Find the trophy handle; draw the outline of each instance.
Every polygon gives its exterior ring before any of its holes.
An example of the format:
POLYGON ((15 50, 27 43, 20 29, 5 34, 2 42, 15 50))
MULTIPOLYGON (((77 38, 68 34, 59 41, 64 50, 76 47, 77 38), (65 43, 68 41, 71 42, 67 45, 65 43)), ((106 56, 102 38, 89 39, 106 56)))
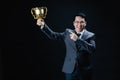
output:
POLYGON ((47 12, 47 10, 48 12, 47 7, 39 7, 40 9, 41 18, 46 18, 47 12))

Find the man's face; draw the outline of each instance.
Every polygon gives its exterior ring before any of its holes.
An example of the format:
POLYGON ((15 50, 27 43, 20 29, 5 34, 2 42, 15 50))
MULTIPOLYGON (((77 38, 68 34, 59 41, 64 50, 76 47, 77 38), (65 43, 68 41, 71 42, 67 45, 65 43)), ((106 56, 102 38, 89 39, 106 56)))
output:
POLYGON ((85 28, 86 24, 86 23, 85 19, 80 16, 76 16, 74 21, 73 24, 75 28, 76 31, 79 32, 80 32, 85 28))

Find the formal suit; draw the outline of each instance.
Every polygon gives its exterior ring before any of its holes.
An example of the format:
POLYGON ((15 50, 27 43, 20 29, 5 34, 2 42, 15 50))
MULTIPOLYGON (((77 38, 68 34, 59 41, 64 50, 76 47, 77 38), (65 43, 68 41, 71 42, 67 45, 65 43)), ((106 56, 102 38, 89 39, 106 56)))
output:
POLYGON ((82 71, 83 70, 85 69, 86 71, 90 69, 91 65, 90 66, 89 54, 90 56, 93 52, 94 53, 96 45, 95 47, 95 34, 91 32, 90 32, 85 29, 84 30, 83 34, 81 35, 81 39, 79 36, 78 39, 75 41, 74 42, 71 38, 70 40, 70 31, 74 32, 75 34, 75 30, 70 29, 66 29, 65 31, 60 33, 52 31, 45 23, 45 28, 44 26, 41 30, 51 39, 58 40, 63 40, 65 42, 66 48, 66 54, 62 70, 65 73, 72 73, 74 70, 76 66, 77 63, 79 67, 82 71))

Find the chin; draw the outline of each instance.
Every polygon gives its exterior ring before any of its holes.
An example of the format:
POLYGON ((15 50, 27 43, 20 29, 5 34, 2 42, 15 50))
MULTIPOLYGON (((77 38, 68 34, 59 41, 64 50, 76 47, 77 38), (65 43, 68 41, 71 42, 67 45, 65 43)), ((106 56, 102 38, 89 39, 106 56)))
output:
POLYGON ((77 29, 78 32, 81 32, 83 30, 81 29, 77 29))

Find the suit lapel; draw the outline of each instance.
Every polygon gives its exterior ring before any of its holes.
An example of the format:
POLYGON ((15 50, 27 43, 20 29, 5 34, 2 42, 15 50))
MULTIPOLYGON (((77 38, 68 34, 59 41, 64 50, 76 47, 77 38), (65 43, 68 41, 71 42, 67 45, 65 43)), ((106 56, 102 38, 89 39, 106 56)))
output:
POLYGON ((93 33, 89 32, 85 29, 85 30, 82 36, 81 35, 81 39, 85 40, 93 36, 93 33))
MULTIPOLYGON (((71 39, 70 38, 70 33, 68 33, 67 38, 68 36, 67 40, 68 38, 67 43, 70 43, 68 44, 72 46, 71 47, 75 50, 76 50, 74 41, 71 39)), ((73 30, 72 30, 73 32, 75 31, 73 30)))
POLYGON ((86 28, 81 36, 81 39, 86 40, 88 37, 88 30, 87 32, 86 28))

